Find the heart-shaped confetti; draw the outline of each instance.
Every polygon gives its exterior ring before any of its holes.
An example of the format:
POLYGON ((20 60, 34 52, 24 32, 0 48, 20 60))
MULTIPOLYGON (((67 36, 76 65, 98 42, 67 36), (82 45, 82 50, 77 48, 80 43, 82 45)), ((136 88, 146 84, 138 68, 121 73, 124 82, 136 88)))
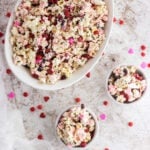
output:
POLYGON ((106 120, 106 114, 100 114, 99 118, 102 120, 106 120))
POLYGON ((141 66, 142 69, 145 69, 147 67, 147 63, 146 62, 142 62, 140 66, 141 66))
POLYGON ((128 51, 129 54, 134 54, 134 49, 130 48, 128 51))
POLYGON ((8 98, 11 99, 15 98, 15 93, 14 92, 10 92, 8 95, 8 98))

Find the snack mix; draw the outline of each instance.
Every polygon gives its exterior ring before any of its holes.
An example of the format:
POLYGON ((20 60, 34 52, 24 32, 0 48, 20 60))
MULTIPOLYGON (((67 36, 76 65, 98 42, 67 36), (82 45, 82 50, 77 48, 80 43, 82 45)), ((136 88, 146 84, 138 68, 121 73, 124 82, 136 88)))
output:
POLYGON ((77 69, 86 64, 87 61, 94 57, 99 49, 105 38, 104 28, 106 23, 108 19, 108 11, 105 2, 102 0, 23 0, 17 8, 15 12, 15 17, 11 31, 11 35, 10 39, 12 47, 13 53, 13 58, 14 64, 24 66, 28 68, 33 78, 37 79, 42 83, 53 84, 59 80, 63 80, 69 78, 77 69))
POLYGON ((146 80, 142 72, 135 67, 133 66, 121 66, 115 69, 114 69, 109 78, 108 83, 108 90, 112 97, 117 101, 123 103, 130 103, 139 99, 143 94, 146 89, 146 80))
POLYGON ((66 145, 70 147, 86 147, 86 146, 92 139, 95 133, 96 124, 95 120, 88 110, 85 108, 83 104, 80 106, 76 106, 71 108, 67 111, 62 114, 62 116, 61 116, 57 126, 57 133, 59 137, 65 144, 66 145))

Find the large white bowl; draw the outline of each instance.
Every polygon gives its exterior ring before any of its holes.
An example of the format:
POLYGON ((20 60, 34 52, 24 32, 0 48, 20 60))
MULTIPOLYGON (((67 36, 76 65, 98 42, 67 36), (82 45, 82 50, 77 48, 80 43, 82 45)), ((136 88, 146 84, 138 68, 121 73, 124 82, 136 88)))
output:
MULTIPOLYGON (((92 59, 85 65, 79 69, 75 72, 73 74, 71 77, 65 80, 61 80, 56 83, 53 85, 43 84, 39 83, 39 81, 33 78, 32 77, 29 72, 25 67, 21 66, 17 66, 13 63, 12 54, 12 48, 10 42, 10 30, 15 16, 13 12, 12 15, 8 23, 6 31, 5 40, 5 54, 7 62, 12 71, 18 79, 27 84, 35 88, 45 90, 56 90, 68 87, 75 83, 84 77, 86 73, 90 71, 96 64, 99 60, 100 59, 109 39, 111 29, 113 21, 113 0, 105 0, 106 3, 108 7, 109 12, 108 21, 105 28, 106 35, 106 39, 103 43, 95 57, 92 59)), ((16 7, 19 5, 20 1, 20 0, 17 1, 16 7)))

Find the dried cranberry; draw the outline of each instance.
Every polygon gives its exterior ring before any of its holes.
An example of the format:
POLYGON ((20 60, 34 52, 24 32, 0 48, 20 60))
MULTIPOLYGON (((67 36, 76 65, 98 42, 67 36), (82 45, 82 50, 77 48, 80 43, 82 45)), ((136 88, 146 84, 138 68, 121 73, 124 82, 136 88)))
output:
POLYGON ((71 14, 70 9, 66 8, 64 10, 64 14, 66 18, 70 18, 71 16, 71 14))
POLYGON ((57 19, 55 19, 53 23, 55 25, 57 25, 57 19))
POLYGON ((89 60, 90 59, 93 57, 88 54, 84 54, 81 56, 89 60))
POLYGON ((32 74, 32 77, 36 79, 40 78, 39 77, 37 74, 32 74))
POLYGON ((83 37, 81 36, 77 39, 78 41, 79 42, 83 42, 83 37))
POLYGON ((87 143, 85 142, 83 142, 79 145, 82 147, 86 147, 87 143))
POLYGON ((48 19, 50 22, 51 20, 53 16, 54 15, 50 15, 49 14, 48 19))
POLYGON ((43 56, 39 55, 37 55, 36 58, 36 60, 42 60, 43 58, 43 56))
POLYGON ((33 33, 30 32, 29 34, 29 38, 33 38, 32 39, 35 37, 33 33))
POLYGON ((38 46, 38 51, 43 51, 43 49, 41 45, 38 46))
POLYGON ((59 14, 57 17, 60 22, 63 18, 63 16, 59 14))
POLYGON ((24 46, 25 48, 26 49, 30 47, 30 44, 27 44, 24 46))
POLYGON ((45 52, 45 53, 49 53, 51 50, 50 49, 46 49, 45 52))
POLYGON ((50 40, 50 34, 49 34, 45 32, 45 33, 42 34, 42 37, 45 38, 47 39, 45 40, 50 40))
POLYGON ((52 75, 53 74, 53 70, 52 69, 48 69, 47 71, 47 75, 48 74, 52 75))
POLYGON ((89 129, 87 129, 83 130, 87 133, 89 132, 89 129))
POLYGON ((143 80, 143 77, 141 76, 137 73, 133 76, 138 80, 143 80))
POLYGON ((123 98, 126 98, 127 103, 129 99, 129 95, 127 94, 123 91, 119 93, 125 97, 123 98))

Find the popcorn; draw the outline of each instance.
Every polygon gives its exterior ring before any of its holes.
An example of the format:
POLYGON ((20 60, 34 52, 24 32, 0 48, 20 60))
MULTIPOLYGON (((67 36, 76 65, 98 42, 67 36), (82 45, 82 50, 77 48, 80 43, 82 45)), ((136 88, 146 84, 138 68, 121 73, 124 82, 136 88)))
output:
POLYGON ((117 101, 123 103, 129 103, 134 102, 134 101, 139 99, 142 96, 146 89, 146 80, 144 76, 136 67, 132 66, 122 66, 113 70, 108 80, 108 90, 112 97, 117 101))
POLYGON ((98 0, 75 0, 71 1, 71 0, 66 1, 62 0, 22 0, 21 4, 16 9, 14 22, 11 31, 10 41, 12 46, 13 52, 13 60, 16 65, 23 65, 28 67, 30 71, 31 75, 34 71, 35 75, 31 77, 34 77, 41 82, 47 84, 54 84, 59 80, 63 80, 68 78, 78 69, 83 66, 92 58, 96 55, 101 45, 105 39, 105 34, 104 30, 105 24, 108 19, 108 10, 104 1, 98 0), (93 35, 93 31, 99 31, 99 34, 93 35), (68 57, 65 56, 67 52, 68 57))
POLYGON ((93 117, 88 111, 86 108, 82 108, 82 106, 77 106, 70 108, 70 109, 63 113, 58 122, 56 130, 59 137, 66 145, 70 145, 72 147, 83 147, 83 143, 86 143, 86 145, 92 140, 93 136, 94 132, 95 134, 96 123, 93 117))

